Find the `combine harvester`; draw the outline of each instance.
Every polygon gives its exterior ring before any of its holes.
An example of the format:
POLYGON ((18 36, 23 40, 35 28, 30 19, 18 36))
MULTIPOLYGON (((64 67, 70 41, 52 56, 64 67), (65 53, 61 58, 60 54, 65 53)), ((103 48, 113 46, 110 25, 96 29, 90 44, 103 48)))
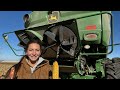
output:
POLYGON ((23 15, 25 29, 23 30, 17 30, 13 32, 8 32, 3 34, 3 37, 8 45, 11 49, 15 55, 19 56, 16 52, 15 50, 8 41, 8 35, 12 33, 15 33, 19 41, 18 45, 24 49, 26 45, 31 39, 36 38, 40 38, 38 39, 42 41, 42 48, 43 50, 42 57, 49 60, 52 67, 53 64, 53 75, 59 75, 59 78, 64 79, 120 79, 120 58, 115 58, 111 59, 107 58, 108 54, 112 53, 114 45, 120 45, 118 44, 114 44, 113 41, 113 17, 111 13, 111 11, 32 11, 32 13, 23 15))

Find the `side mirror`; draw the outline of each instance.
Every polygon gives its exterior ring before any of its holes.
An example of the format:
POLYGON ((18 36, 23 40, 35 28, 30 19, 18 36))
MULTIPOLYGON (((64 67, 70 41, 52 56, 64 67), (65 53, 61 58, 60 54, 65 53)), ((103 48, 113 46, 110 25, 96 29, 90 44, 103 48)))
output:
POLYGON ((6 42, 8 39, 8 35, 3 35, 3 36, 6 42))

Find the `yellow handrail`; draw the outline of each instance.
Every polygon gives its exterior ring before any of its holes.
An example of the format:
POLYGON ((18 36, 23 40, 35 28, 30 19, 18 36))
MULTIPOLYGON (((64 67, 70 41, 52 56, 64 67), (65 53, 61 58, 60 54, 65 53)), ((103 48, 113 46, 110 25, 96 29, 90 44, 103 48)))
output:
POLYGON ((53 64, 52 77, 52 79, 59 79, 59 66, 57 61, 54 61, 53 64))

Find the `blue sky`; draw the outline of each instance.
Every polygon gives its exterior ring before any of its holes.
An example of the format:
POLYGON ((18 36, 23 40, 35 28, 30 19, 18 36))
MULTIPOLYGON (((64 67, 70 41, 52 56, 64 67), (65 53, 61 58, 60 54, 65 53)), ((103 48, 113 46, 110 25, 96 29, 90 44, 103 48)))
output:
MULTIPOLYGON (((21 57, 15 55, 8 46, 5 42, 2 36, 3 33, 8 32, 12 32, 17 30, 24 29, 23 16, 26 14, 28 14, 32 11, 0 11, 0 60, 19 60, 21 57)), ((14 45, 15 41, 14 39, 17 37, 13 37, 12 42, 14 45)))
MULTIPOLYGON (((21 57, 15 55, 8 46, 5 42, 2 36, 3 33, 16 31, 17 30, 24 29, 24 27, 23 18, 24 14, 28 14, 32 12, 30 11, 0 11, 0 60, 13 60, 11 61, 17 60, 19 61, 21 57)), ((113 16, 114 20, 113 23, 114 21, 114 43, 120 43, 120 11, 112 11, 113 16)), ((112 54, 108 55, 109 58, 118 57, 120 57, 120 46, 115 46, 113 51, 112 54)), ((12 42, 12 43, 14 47, 16 40, 16 36, 15 38, 13 34, 12 39, 10 42, 12 42)))
MULTIPOLYGON (((120 43, 120 11, 112 11, 113 19, 113 23, 114 37, 114 43, 120 43)), ((112 49, 114 49, 112 53, 108 55, 109 58, 118 57, 120 57, 120 45, 116 46, 112 49)))

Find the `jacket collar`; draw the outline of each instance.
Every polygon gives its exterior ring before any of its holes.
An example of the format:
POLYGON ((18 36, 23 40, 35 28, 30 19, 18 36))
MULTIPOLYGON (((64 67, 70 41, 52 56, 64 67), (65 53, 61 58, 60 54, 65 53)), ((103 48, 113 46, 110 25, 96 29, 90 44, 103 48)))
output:
MULTIPOLYGON (((49 63, 49 61, 42 58, 39 58, 42 59, 41 61, 38 61, 37 65, 36 64, 35 70, 49 63)), ((27 58, 26 57, 23 57, 22 61, 21 61, 21 64, 23 65, 25 69, 31 71, 29 67, 31 66, 27 62, 26 60, 27 58), (28 68, 29 68, 29 69, 28 68)))

